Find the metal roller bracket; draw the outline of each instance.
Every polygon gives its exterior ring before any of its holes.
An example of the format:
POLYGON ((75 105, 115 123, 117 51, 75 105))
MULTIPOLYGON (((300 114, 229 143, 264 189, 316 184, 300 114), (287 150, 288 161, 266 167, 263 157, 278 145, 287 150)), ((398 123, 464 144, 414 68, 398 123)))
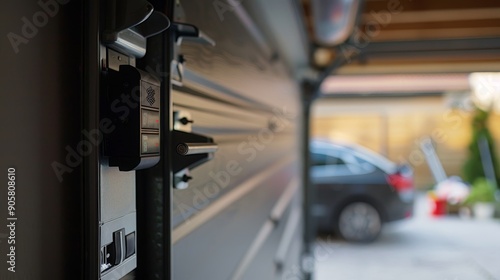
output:
POLYGON ((121 1, 113 0, 109 0, 107 4, 107 14, 106 27, 103 32, 102 39, 103 43, 112 48, 125 54, 138 58, 143 57, 146 53, 146 39, 151 36, 158 34, 169 28, 170 22, 166 15, 159 12, 154 11, 153 5, 146 1, 142 0, 127 0, 121 1))
POLYGON ((184 111, 176 111, 174 114, 174 129, 172 132, 172 149, 174 180, 174 188, 179 189, 184 189, 188 187, 188 183, 192 178, 189 173, 190 169, 194 168, 212 159, 219 146, 209 137, 197 134, 191 132, 193 120, 188 112, 184 111))

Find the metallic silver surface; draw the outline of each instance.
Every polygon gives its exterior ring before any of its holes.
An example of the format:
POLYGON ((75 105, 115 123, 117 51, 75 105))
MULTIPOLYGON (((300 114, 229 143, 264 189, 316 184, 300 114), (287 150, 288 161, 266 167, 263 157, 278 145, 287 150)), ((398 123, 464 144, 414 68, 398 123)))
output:
POLYGON ((123 172, 118 170, 118 167, 111 167, 107 166, 106 161, 103 160, 101 167, 100 187, 101 191, 100 203, 101 207, 101 222, 105 223, 131 213, 135 212, 135 171, 123 172))
POLYGON ((272 166, 267 168, 264 172, 259 173, 252 177, 236 188, 233 191, 222 197, 201 212, 189 219, 189 221, 182 224, 174 229, 172 235, 172 243, 174 244, 205 223, 236 201, 244 196, 258 186, 270 176, 279 170, 292 162, 294 157, 291 156, 283 159, 272 166))
POLYGON ((177 152, 182 155, 193 155, 198 154, 213 153, 217 151, 218 147, 219 146, 215 143, 182 143, 177 146, 177 152))

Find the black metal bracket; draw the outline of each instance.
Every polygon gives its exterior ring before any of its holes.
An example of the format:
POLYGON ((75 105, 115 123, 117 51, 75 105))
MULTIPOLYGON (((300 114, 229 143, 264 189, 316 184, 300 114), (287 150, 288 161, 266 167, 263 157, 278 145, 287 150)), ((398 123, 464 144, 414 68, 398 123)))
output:
MULTIPOLYGON (((213 47, 216 45, 215 41, 208 36, 200 30, 194 25, 185 23, 179 23, 175 22, 171 24, 174 35, 174 40, 178 48, 179 48, 184 41, 192 42, 204 45, 209 45, 213 47)), ((185 60, 183 54, 178 54, 172 62, 171 70, 172 76, 172 80, 176 85, 181 86, 183 81, 184 71, 184 66, 185 60)))
POLYGON ((175 41, 177 45, 181 45, 183 41, 190 41, 195 42, 201 44, 214 46, 216 45, 215 41, 200 30, 194 25, 190 24, 183 23, 179 23, 173 22, 172 26, 175 36, 175 41))
POLYGON ((102 39, 103 43, 116 50, 131 56, 140 58, 144 56, 146 52, 146 39, 162 32, 170 27, 170 22, 165 14, 155 11, 152 5, 148 1, 142 0, 125 0, 121 1, 115 0, 107 0, 107 18, 105 28, 102 33, 102 39))
POLYGON ((194 133, 174 130, 172 132, 172 142, 171 149, 173 169, 174 174, 187 168, 192 169, 212 159, 214 153, 217 149, 217 145, 212 138, 194 133))

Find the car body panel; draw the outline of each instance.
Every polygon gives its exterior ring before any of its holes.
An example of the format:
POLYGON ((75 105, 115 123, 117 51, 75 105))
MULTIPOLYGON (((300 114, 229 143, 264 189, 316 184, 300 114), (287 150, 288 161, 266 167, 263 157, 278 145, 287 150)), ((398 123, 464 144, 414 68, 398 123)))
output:
MULTIPOLYGON (((341 144, 316 141, 312 140, 311 155, 313 162, 311 169, 311 177, 312 185, 317 191, 316 203, 313 207, 313 212, 316 219, 319 231, 329 231, 336 230, 336 221, 341 210, 349 203, 359 201, 368 202, 378 210, 384 223, 403 219, 412 214, 413 202, 413 196, 410 192, 405 200, 388 182, 387 173, 379 167, 380 165, 377 161, 381 156, 376 157, 362 154, 363 149, 341 144), (320 155, 329 155, 331 158, 327 165, 319 165, 321 161, 315 163, 314 159, 320 159, 320 155), (335 160, 336 156, 340 160, 335 160)), ((388 163, 387 159, 383 159, 383 166, 385 170, 397 170, 396 165, 388 163)))

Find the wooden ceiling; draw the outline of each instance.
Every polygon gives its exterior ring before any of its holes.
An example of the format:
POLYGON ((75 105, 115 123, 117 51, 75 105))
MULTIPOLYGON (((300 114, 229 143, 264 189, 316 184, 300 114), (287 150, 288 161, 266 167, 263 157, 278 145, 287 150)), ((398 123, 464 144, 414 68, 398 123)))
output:
POLYGON ((371 27, 369 23, 378 22, 382 19, 377 20, 376 14, 390 15, 388 22, 380 27, 380 33, 372 38, 374 42, 379 41, 420 40, 454 38, 471 38, 500 36, 500 1, 496 0, 478 0, 474 1, 468 0, 401 0, 397 1, 385 0, 369 0, 365 2, 364 10, 360 20, 360 29, 365 30, 371 27), (398 11, 396 14, 389 11, 398 11))
POLYGON ((327 46, 321 46, 315 43, 309 1, 303 0, 306 22, 312 44, 312 56, 318 68, 322 68, 340 56, 345 54, 343 49, 354 49, 356 56, 346 65, 337 70, 337 74, 365 74, 404 73, 436 73, 488 71, 500 71, 500 0, 365 0, 363 9, 354 32, 349 41, 342 46, 334 48, 327 46), (321 59, 317 60, 317 53, 321 53, 321 59))

